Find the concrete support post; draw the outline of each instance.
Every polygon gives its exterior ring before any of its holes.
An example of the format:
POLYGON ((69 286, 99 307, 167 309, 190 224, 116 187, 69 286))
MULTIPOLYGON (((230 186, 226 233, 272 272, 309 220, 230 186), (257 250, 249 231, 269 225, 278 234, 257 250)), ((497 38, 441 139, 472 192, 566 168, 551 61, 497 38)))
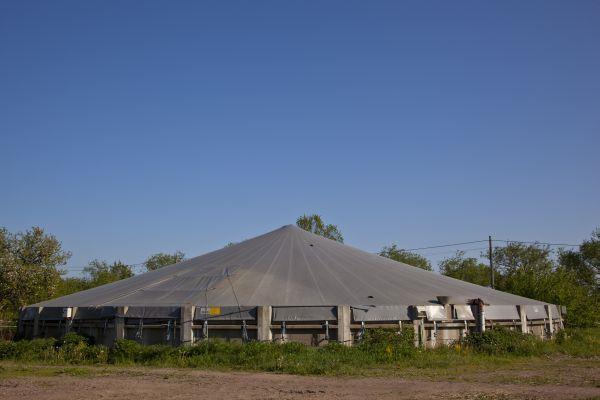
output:
POLYGON ((38 307, 35 314, 33 322, 33 329, 32 338, 34 339, 39 337, 40 331, 40 315, 43 309, 43 307, 38 307))
POLYGON ((517 306, 519 314, 520 320, 521 332, 525 334, 528 333, 527 319, 526 312, 526 306, 524 305, 520 305, 518 306, 517 306))
POLYGON ((414 338, 414 346, 418 348, 421 344, 420 333, 420 320, 416 319, 417 320, 413 320, 414 338))
POLYGON ((545 305, 546 310, 548 315, 549 321, 549 335, 551 339, 554 335, 554 323, 553 319, 554 317, 552 313, 552 309, 551 305, 545 305))
POLYGON ((272 306, 257 306, 257 341, 271 342, 273 339, 271 327, 272 310, 272 306))
POLYGON ((180 330, 180 341, 181 345, 189 345, 193 344, 193 331, 192 327, 194 314, 194 307, 188 304, 181 306, 180 322, 179 326, 180 330))
POLYGON ((114 329, 115 341, 125 339, 125 315, 127 311, 127 306, 116 307, 116 313, 114 323, 114 329))
POLYGON ((346 305, 341 305, 337 307, 337 330, 338 342, 348 346, 352 346, 352 337, 350 328, 351 320, 351 313, 350 306, 346 305))

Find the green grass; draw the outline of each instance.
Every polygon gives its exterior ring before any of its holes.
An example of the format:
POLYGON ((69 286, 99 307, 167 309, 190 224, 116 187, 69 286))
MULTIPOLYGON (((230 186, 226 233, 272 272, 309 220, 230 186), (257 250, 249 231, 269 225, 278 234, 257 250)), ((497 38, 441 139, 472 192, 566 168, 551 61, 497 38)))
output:
POLYGON ((0 360, 19 362, 23 364, 41 363, 45 365, 62 365, 72 367, 65 370, 64 374, 76 374, 86 370, 77 369, 77 365, 95 365, 142 366, 273 372, 306 375, 395 375, 411 377, 443 376, 451 380, 460 373, 471 371, 483 371, 551 356, 597 360, 600 355, 600 329, 575 330, 562 332, 553 341, 544 341, 512 331, 494 329, 482 334, 472 334, 463 342, 433 350, 417 349, 413 347, 412 329, 407 329, 399 335, 392 331, 370 330, 360 345, 348 347, 333 343, 320 348, 309 347, 296 343, 279 344, 254 342, 244 344, 209 341, 186 347, 175 347, 160 345, 144 346, 129 340, 118 341, 113 348, 89 344, 85 338, 72 333, 58 341, 53 339, 40 339, 29 341, 0 341, 0 360))

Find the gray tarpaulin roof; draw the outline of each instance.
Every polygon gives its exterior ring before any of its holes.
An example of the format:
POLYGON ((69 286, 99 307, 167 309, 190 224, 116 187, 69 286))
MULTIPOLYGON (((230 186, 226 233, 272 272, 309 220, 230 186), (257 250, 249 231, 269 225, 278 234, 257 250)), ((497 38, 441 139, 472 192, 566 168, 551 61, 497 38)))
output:
POLYGON ((116 282, 37 304, 46 307, 153 306, 169 307, 186 304, 201 305, 237 306, 235 295, 242 306, 266 305, 281 306, 390 305, 423 305, 436 300, 436 296, 460 296, 466 298, 482 298, 489 305, 540 305, 544 303, 461 281, 390 260, 313 234, 291 225, 287 225, 271 232, 173 265, 116 282))

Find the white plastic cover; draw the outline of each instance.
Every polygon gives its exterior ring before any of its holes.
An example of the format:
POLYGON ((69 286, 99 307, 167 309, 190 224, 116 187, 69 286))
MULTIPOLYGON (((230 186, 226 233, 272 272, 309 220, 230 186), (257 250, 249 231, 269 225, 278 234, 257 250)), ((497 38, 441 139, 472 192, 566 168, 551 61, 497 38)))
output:
POLYGON ((526 313, 527 317, 528 320, 545 319, 549 318, 545 309, 544 305, 526 305, 525 308, 526 313))
POLYGON ((180 318, 181 314, 181 308, 177 306, 164 307, 152 306, 145 307, 139 306, 129 306, 123 316, 127 318, 155 318, 176 319, 180 318))
POLYGON ((103 307, 78 307, 73 318, 77 320, 87 319, 89 320, 98 319, 102 319, 111 318, 115 316, 116 312, 116 308, 111 306, 105 306, 103 307))
POLYGON ((454 307, 456 314, 456 318, 460 320, 475 320, 474 316, 473 311, 470 305, 455 305, 454 307))
POLYGON ((427 317, 428 320, 433 321, 444 320, 448 319, 445 311, 444 306, 438 305, 426 305, 425 310, 427 317))
POLYGON ((489 320, 519 320, 520 318, 518 311, 516 306, 512 305, 489 305, 484 307, 485 318, 489 320))
POLYGON ((276 322, 289 321, 333 321, 337 320, 337 307, 326 306, 324 307, 272 307, 272 320, 276 322))
POLYGON ((383 305, 379 306, 352 306, 353 321, 399 321, 410 320, 409 313, 409 307, 400 305, 397 306, 393 305, 388 306, 383 305))

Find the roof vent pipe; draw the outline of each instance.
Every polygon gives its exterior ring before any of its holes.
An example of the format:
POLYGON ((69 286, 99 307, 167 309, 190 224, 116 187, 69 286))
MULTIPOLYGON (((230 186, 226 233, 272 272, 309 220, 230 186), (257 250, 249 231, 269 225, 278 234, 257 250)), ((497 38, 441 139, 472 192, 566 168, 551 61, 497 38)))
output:
POLYGON ((436 296, 437 300, 438 300, 439 304, 443 305, 452 304, 467 304, 467 299, 461 297, 451 296, 436 296))

